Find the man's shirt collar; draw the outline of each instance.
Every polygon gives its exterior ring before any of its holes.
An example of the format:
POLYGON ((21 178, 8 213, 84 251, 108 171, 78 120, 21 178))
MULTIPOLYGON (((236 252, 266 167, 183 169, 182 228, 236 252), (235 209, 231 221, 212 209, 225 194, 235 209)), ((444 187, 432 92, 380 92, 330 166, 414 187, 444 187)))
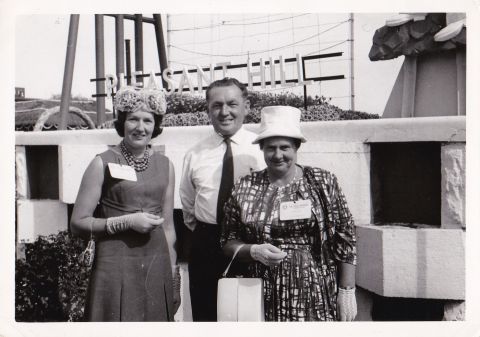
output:
MULTIPOLYGON (((244 134, 244 132, 243 125, 235 134, 230 137, 233 143, 237 144, 241 144, 244 134)), ((220 144, 224 141, 224 136, 221 134, 215 131, 214 131, 216 142, 217 140, 219 145, 220 144)))

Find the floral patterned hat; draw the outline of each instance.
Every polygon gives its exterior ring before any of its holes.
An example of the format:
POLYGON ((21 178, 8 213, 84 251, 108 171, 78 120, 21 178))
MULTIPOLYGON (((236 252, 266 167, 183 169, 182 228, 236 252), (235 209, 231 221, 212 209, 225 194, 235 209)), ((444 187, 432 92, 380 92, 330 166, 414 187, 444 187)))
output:
POLYGON ((130 86, 122 86, 117 92, 115 96, 114 105, 115 109, 125 112, 135 112, 141 109, 143 109, 156 115, 164 115, 166 112, 167 105, 164 91, 156 88, 142 88, 130 86))

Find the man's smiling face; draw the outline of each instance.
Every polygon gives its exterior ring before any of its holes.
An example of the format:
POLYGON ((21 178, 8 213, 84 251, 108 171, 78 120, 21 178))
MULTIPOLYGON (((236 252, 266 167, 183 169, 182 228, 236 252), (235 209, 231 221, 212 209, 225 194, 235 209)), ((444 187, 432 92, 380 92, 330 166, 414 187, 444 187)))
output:
POLYGON ((242 92, 236 85, 231 85, 229 86, 212 88, 209 93, 208 104, 207 108, 210 120, 216 132, 221 134, 224 136, 233 136, 241 127, 245 117, 249 111, 249 101, 242 96, 242 92))

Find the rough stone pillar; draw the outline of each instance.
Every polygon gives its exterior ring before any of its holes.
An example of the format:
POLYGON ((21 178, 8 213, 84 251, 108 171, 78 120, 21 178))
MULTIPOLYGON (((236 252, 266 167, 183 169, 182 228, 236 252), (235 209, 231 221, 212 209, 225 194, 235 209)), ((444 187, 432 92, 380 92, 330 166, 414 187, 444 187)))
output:
POLYGON ((26 151, 25 146, 15 146, 15 163, 16 185, 16 199, 25 199, 29 198, 29 186, 27 170, 27 166, 26 151))
MULTIPOLYGON (((16 207, 19 199, 27 199, 30 193, 28 177, 27 170, 27 166, 26 151, 25 146, 15 146, 15 171, 16 207)), ((18 242, 18 235, 17 228, 15 233, 16 253, 16 259, 25 259, 25 243, 21 242, 18 242)))
POLYGON ((465 229, 465 159, 466 155, 465 150, 465 143, 447 143, 442 145, 441 150, 442 199, 441 206, 441 227, 447 229, 465 229))
POLYGON ((448 301, 444 306, 444 314, 443 321, 461 321, 465 320, 465 301, 448 301))

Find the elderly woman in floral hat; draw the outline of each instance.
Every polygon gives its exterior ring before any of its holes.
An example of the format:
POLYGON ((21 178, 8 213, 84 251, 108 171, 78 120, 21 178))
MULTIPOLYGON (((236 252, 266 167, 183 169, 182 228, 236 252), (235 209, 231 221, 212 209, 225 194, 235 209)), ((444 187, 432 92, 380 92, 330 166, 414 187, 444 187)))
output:
POLYGON ((85 317, 89 321, 172 321, 179 304, 179 277, 174 246, 176 240, 173 221, 174 181, 174 168, 169 159, 151 148, 150 141, 162 132, 161 123, 166 110, 165 96, 162 90, 124 86, 116 93, 114 106, 119 114, 114 126, 122 140, 119 144, 96 156, 85 171, 71 217, 71 228, 74 233, 96 240, 96 249, 89 286, 85 317))
POLYGON ((221 244, 226 255, 233 256, 249 263, 249 276, 263 278, 265 321, 352 321, 356 314, 355 283, 356 243, 353 219, 335 175, 323 169, 297 164, 297 152, 301 144, 306 141, 300 130, 300 109, 284 106, 275 106, 262 108, 260 133, 253 143, 259 144, 263 152, 267 168, 244 177, 236 182, 231 196, 225 206, 225 221, 223 225, 221 244))

